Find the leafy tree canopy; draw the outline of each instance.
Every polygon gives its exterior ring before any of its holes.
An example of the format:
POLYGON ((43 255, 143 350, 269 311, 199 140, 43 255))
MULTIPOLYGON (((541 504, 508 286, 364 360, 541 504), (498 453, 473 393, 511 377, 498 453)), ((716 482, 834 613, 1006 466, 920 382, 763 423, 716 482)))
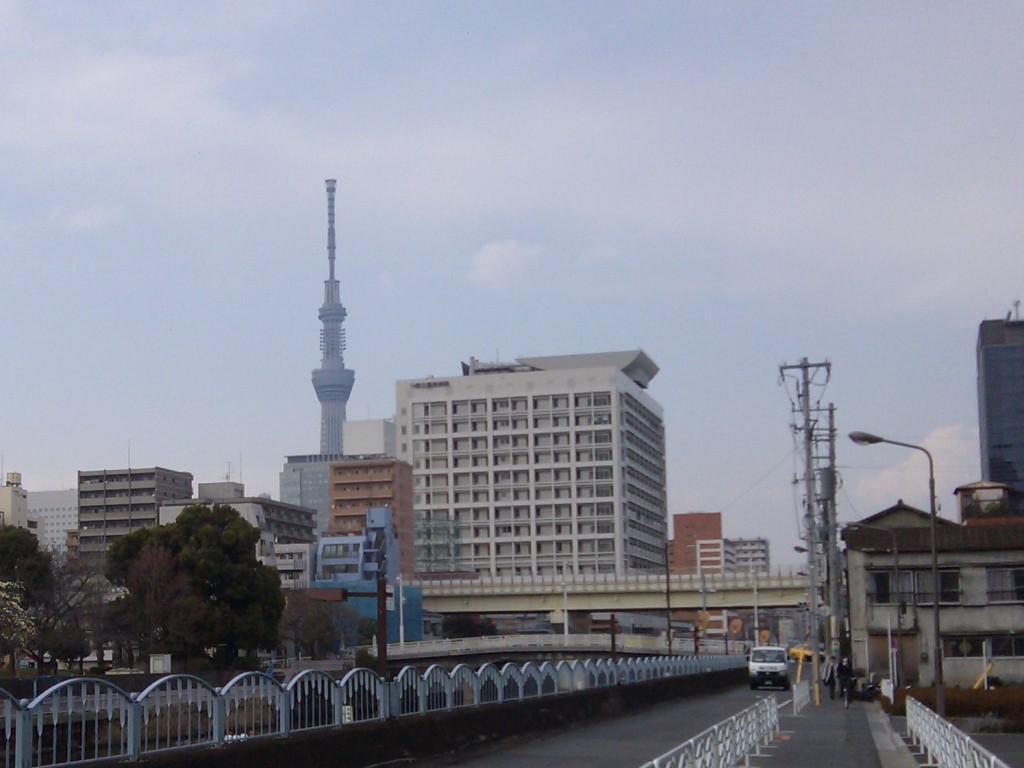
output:
POLYGON ((11 526, 2 526, 0 530, 0 579, 18 583, 23 591, 23 603, 28 606, 45 600, 52 586, 52 576, 50 568, 50 556, 47 552, 40 550, 37 538, 28 530, 11 526))
POLYGON ((107 552, 107 576, 114 583, 124 587, 131 593, 134 581, 132 567, 145 551, 164 549, 188 579, 192 592, 200 606, 195 617, 198 645, 219 648, 225 663, 233 661, 239 649, 274 648, 278 641, 278 626, 285 603, 276 570, 258 563, 255 550, 260 537, 259 530, 249 524, 229 505, 219 504, 212 506, 198 504, 185 507, 173 524, 138 530, 116 541, 107 552))

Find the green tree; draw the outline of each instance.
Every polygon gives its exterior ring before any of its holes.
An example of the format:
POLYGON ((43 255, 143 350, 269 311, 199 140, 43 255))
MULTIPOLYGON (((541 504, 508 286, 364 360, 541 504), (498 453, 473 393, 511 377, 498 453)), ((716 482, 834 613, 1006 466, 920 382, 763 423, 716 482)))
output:
POLYGON ((38 603, 46 599, 52 587, 53 580, 50 568, 51 562, 50 553, 40 550, 37 537, 26 529, 3 525, 0 529, 0 579, 15 582, 21 586, 23 593, 22 604, 28 606, 38 603))
MULTIPOLYGON (((275 648, 278 643, 278 627, 285 603, 276 570, 258 562, 254 551, 260 537, 259 530, 244 521, 236 510, 225 504, 210 506, 199 504, 186 507, 173 524, 138 530, 114 542, 107 554, 107 577, 132 595, 132 568, 144 552, 162 548, 170 555, 177 567, 187 578, 198 607, 195 612, 195 646, 216 649, 217 662, 224 667, 232 665, 241 649, 275 648)), ((134 590, 141 591, 137 582, 134 590)))

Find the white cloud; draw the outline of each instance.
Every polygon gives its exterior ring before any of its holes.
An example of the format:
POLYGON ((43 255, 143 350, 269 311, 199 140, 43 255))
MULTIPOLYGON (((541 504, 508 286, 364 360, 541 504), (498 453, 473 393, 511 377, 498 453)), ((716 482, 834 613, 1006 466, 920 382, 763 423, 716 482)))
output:
POLYGON ((487 243, 472 256, 471 267, 468 277, 469 281, 482 285, 501 285, 516 281, 527 274, 530 267, 544 252, 543 246, 524 244, 517 240, 512 239, 487 243))
MULTIPOLYGON (((846 488, 846 493, 857 506, 853 511, 847 504, 845 517, 852 519, 867 516, 889 507, 901 500, 910 505, 927 511, 929 507, 927 459, 921 452, 901 447, 880 445, 857 447, 857 454, 851 454, 852 448, 846 449, 846 455, 857 466, 878 466, 889 460, 898 462, 866 474, 859 470, 853 483, 846 488)), ((936 496, 942 516, 952 520, 959 519, 952 492, 956 487, 980 479, 977 432, 960 424, 938 427, 918 443, 912 438, 890 437, 908 443, 919 444, 932 454, 935 466, 936 496)), ((846 472, 848 481, 852 473, 846 472)))
POLYGON ((67 229, 77 231, 102 229, 122 220, 124 211, 119 207, 112 207, 95 206, 69 211, 58 208, 51 213, 50 220, 67 229))

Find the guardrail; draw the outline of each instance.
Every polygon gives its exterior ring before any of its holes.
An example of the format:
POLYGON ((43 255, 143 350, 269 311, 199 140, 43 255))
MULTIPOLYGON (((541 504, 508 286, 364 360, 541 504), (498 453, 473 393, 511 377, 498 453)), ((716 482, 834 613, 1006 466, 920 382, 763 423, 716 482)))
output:
MULTIPOLYGON (((536 651, 611 652, 613 639, 607 634, 537 634, 533 635, 503 635, 453 639, 416 641, 388 644, 388 659, 398 659, 444 657, 506 651, 536 651)), ((653 654, 667 650, 665 637, 623 634, 615 636, 616 650, 628 653, 653 654)), ((704 654, 716 654, 741 653, 744 647, 742 642, 714 636, 708 636, 701 639, 700 645, 704 654)), ((692 638, 673 638, 672 652, 681 655, 694 655, 694 643, 692 638)))
POLYGON ((908 736, 919 749, 923 749, 927 756, 927 763, 944 768, 958 768, 962 766, 972 766, 972 768, 1010 768, 1008 764, 997 757, 951 723, 938 715, 915 699, 908 697, 906 701, 906 724, 908 736))
POLYGON ((241 673, 219 689, 192 675, 178 674, 162 677, 139 693, 129 693, 105 678, 76 678, 55 684, 31 700, 18 700, 0 689, 0 745, 4 768, 50 768, 111 759, 135 760, 143 755, 188 748, 228 744, 240 740, 276 736, 455 708, 515 701, 582 690, 740 667, 745 663, 742 656, 661 657, 585 660, 502 665, 485 664, 474 670, 462 664, 449 671, 435 664, 421 674, 414 667, 406 667, 390 682, 369 669, 354 669, 338 680, 319 670, 305 670, 283 685, 262 672, 241 673))
POLYGON ((793 714, 797 715, 810 703, 811 695, 810 680, 804 680, 792 686, 793 700, 792 699, 793 709, 793 714))
POLYGON ((717 724, 655 759, 644 764, 641 768, 721 768, 735 765, 751 755, 760 756, 760 748, 767 745, 779 728, 778 710, 774 694, 722 722, 717 724))

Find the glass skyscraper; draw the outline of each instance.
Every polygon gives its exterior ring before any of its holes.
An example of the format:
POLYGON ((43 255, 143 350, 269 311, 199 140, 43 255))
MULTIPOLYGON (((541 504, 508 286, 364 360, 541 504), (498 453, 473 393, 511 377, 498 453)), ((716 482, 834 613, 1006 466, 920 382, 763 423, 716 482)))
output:
MULTIPOLYGON (((977 347, 977 363, 981 468, 983 479, 1006 484, 1019 492, 1024 492, 1024 320, 1008 318, 1004 320, 986 320, 980 324, 977 347)), ((1015 508, 1020 506, 1019 496, 1013 493, 1015 508)))

